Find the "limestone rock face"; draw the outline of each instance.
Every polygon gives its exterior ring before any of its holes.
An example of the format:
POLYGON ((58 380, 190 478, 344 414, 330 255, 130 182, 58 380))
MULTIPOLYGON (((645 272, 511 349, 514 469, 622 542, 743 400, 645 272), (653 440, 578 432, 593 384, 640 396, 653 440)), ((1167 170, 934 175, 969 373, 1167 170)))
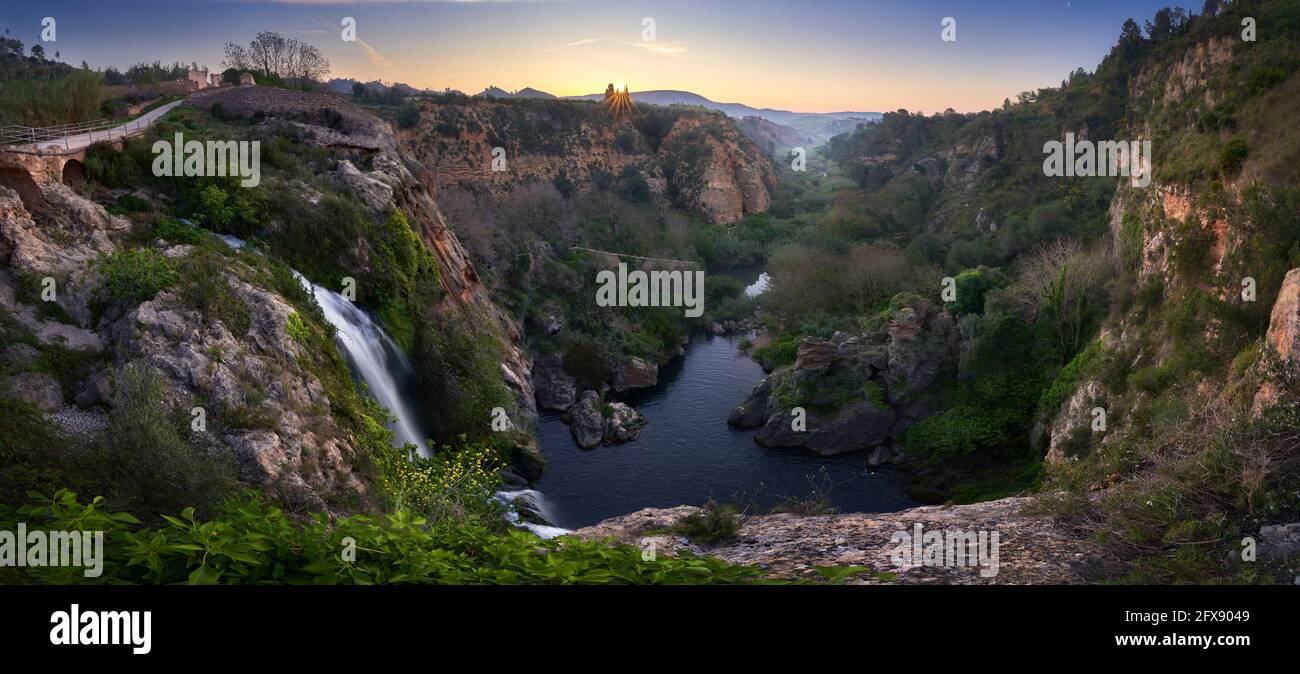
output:
POLYGON ((615 373, 612 385, 614 391, 621 392, 631 389, 653 387, 657 382, 658 366, 651 362, 646 361, 638 357, 633 356, 626 362, 620 363, 615 373))
POLYGON ((678 206, 703 213, 713 223, 731 223, 747 214, 767 211, 777 176, 768 156, 725 115, 693 110, 679 112, 667 134, 656 140, 643 133, 629 118, 612 119, 605 112, 593 109, 589 114, 557 115, 543 107, 520 106, 501 101, 478 100, 467 103, 420 102, 422 115, 415 127, 397 130, 397 137, 416 159, 433 172, 439 192, 487 189, 496 199, 512 199, 516 190, 526 191, 528 185, 553 185, 561 176, 578 190, 593 187, 602 175, 617 176, 633 170, 644 179, 652 194, 664 198, 673 193, 678 206), (493 171, 492 149, 505 138, 506 170, 493 171), (544 137, 521 137, 520 129, 549 129, 544 137))
POLYGON ((577 384, 575 379, 564 371, 562 359, 557 353, 539 358, 534 364, 533 383, 538 408, 552 411, 563 412, 569 409, 577 400, 577 384))
POLYGON ((1060 411, 1054 417, 1050 431, 1050 442, 1045 459, 1048 463, 1059 464, 1070 458, 1070 444, 1078 434, 1090 432, 1092 417, 1091 410, 1096 406, 1104 403, 1106 394, 1105 387, 1097 381, 1088 381, 1077 389, 1063 405, 1060 411))
MULTIPOLYGON (((1271 312, 1270 323, 1265 335, 1266 345, 1284 365, 1292 368, 1300 367, 1300 268, 1289 271, 1285 277, 1271 312)), ((1256 415, 1275 403, 1280 395, 1277 383, 1269 378, 1265 378, 1254 397, 1252 410, 1256 415)))
POLYGON ((1266 335, 1267 342, 1282 359, 1293 363, 1300 362, 1300 307, 1300 269, 1294 269, 1289 271, 1285 277, 1271 312, 1270 322, 1266 335))
MULTIPOLYGON (((771 373, 752 389, 750 396, 729 414, 728 423, 739 428, 761 427, 754 440, 762 446, 807 448, 825 455, 896 445, 910 426, 936 411, 929 394, 944 367, 955 364, 963 339, 956 323, 948 314, 921 297, 903 295, 888 318, 860 335, 837 333, 829 340, 806 338, 799 345, 794 365, 771 373)), ((904 458, 892 451, 876 453, 878 463, 904 458)))
MULTIPOLYGON (((672 555, 682 550, 713 556, 733 564, 754 565, 773 578, 819 580, 816 567, 861 565, 876 571, 897 574, 888 584, 1076 584, 1088 582, 1098 553, 1094 541, 1045 515, 1028 515, 1022 511, 1031 499, 1019 497, 959 506, 924 506, 887 514, 858 513, 817 516, 782 514, 753 516, 745 520, 735 538, 710 546, 701 546, 680 535, 661 533, 698 508, 687 506, 665 509, 649 508, 577 530, 574 535, 594 541, 613 536, 615 542, 642 546, 642 538, 654 537, 658 554, 672 555), (919 524, 922 532, 944 531, 985 532, 990 543, 994 532, 998 535, 996 574, 984 575, 995 566, 935 566, 897 555, 901 545, 893 537, 901 532, 914 535, 919 524)), ((869 575, 857 575, 847 581, 854 584, 882 583, 869 575)))

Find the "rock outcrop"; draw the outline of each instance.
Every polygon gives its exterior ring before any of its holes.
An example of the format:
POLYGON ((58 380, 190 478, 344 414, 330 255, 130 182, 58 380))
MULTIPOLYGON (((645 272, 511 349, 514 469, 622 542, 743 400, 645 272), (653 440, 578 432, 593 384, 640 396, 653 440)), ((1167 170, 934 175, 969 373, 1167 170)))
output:
POLYGON ((626 404, 619 402, 604 403, 598 393, 588 389, 568 411, 565 416, 570 426, 571 433, 580 446, 589 449, 603 444, 612 445, 631 441, 636 439, 647 422, 641 414, 626 404))
MULTIPOLYGON (((211 320, 185 303, 176 291, 167 289, 121 313, 99 316, 90 306, 100 284, 99 260, 129 246, 130 222, 114 216, 60 183, 40 182, 42 205, 38 214, 29 213, 17 193, 0 187, 0 253, 8 270, 0 276, 0 306, 43 345, 81 352, 102 352, 107 368, 92 371, 71 386, 78 406, 97 411, 112 403, 114 372, 130 363, 160 375, 166 405, 173 410, 203 407, 209 426, 191 438, 198 451, 235 458, 242 480, 274 490, 290 505, 322 512, 337 512, 341 502, 366 508, 370 489, 353 471, 357 456, 354 440, 335 423, 321 382, 300 363, 306 361, 303 346, 289 336, 286 327, 294 310, 284 297, 244 280, 258 275, 231 256, 224 277, 217 279, 247 311, 248 325, 239 335, 219 320, 211 320), (54 278, 60 319, 46 318, 20 299, 19 279, 54 278)), ((55 419, 80 419, 85 415, 67 406, 61 384, 48 374, 28 371, 12 375, 4 382, 7 394, 28 400, 55 419)), ((181 266, 195 251, 193 246, 167 246, 161 242, 153 247, 158 256, 181 266)), ((32 366, 17 351, 9 356, 11 365, 32 366)), ((94 430, 96 423, 76 423, 79 428, 94 430)))
MULTIPOLYGON (((749 397, 730 413, 727 423, 740 428, 760 428, 754 440, 762 446, 807 448, 825 455, 894 445, 911 425, 936 411, 930 388, 939 380, 942 368, 955 365, 962 341, 956 324, 950 316, 921 297, 900 295, 890 316, 862 335, 835 334, 830 341, 806 337, 799 345, 795 365, 775 371, 756 384, 749 397)), ((893 458, 893 452, 878 454, 878 459, 893 458)))
POLYGON ((1096 545, 1087 535, 1074 531, 1048 516, 1025 513, 1029 498, 1009 498, 969 505, 920 507, 887 514, 847 514, 816 516, 777 514, 748 517, 732 539, 712 546, 695 545, 686 537, 667 532, 683 517, 700 509, 688 506, 665 509, 645 509, 577 530, 573 535, 592 540, 607 539, 644 548, 647 539, 654 540, 656 553, 671 555, 682 550, 714 556, 730 563, 756 566, 773 578, 819 580, 818 566, 864 566, 872 571, 896 574, 894 579, 882 579, 864 574, 852 576, 848 582, 858 584, 1075 584, 1089 582, 1097 554, 1096 545), (916 535, 918 525, 923 535, 985 532, 989 542, 996 531, 998 543, 995 565, 937 566, 901 553, 900 546, 911 549, 900 534, 916 535))
POLYGON ((728 223, 769 208, 777 174, 766 156, 726 115, 700 110, 675 110, 668 114, 670 127, 657 138, 627 117, 614 118, 600 106, 577 102, 478 100, 466 103, 420 101, 421 121, 397 133, 404 147, 433 174, 438 191, 464 188, 473 191, 485 188, 501 199, 520 186, 566 182, 580 190, 633 172, 639 174, 654 195, 673 194, 678 205, 704 213, 713 222, 728 223), (494 148, 504 149, 504 157, 493 154, 494 148))

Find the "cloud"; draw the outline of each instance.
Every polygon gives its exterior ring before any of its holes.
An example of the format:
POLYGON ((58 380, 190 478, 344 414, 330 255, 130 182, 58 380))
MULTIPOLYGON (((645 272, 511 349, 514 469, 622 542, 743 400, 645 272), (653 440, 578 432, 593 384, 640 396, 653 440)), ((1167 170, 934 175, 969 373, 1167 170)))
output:
POLYGON ((587 38, 549 49, 543 50, 543 53, 551 53, 570 48, 595 43, 611 39, 613 36, 604 36, 606 37, 594 38, 587 38))
MULTIPOLYGON (((398 69, 384 56, 363 40, 358 35, 354 42, 363 52, 372 63, 376 65, 394 70, 396 72, 401 73, 402 71, 398 69)), ((341 35, 342 25, 337 26, 328 20, 320 16, 314 15, 311 18, 324 27, 328 28, 327 32, 341 35)))
POLYGON ((373 64, 392 69, 395 69, 392 63, 385 57, 374 49, 367 43, 359 38, 355 42, 359 45, 373 64))
POLYGON ((623 44, 646 50, 655 53, 674 56, 687 52, 688 50, 681 42, 626 42, 623 44))

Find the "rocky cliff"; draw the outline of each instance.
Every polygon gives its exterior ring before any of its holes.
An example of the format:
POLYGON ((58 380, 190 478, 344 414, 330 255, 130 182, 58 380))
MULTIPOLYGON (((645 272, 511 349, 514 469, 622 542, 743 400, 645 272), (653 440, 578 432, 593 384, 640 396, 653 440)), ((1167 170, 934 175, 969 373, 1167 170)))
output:
POLYGON ((699 109, 667 109, 644 106, 618 116, 597 103, 577 101, 543 101, 432 99, 415 102, 419 120, 399 124, 398 138, 418 161, 430 170, 439 191, 455 187, 480 191, 486 188, 501 198, 533 182, 559 186, 563 191, 591 189, 614 180, 643 180, 651 193, 689 210, 701 212, 713 222, 731 223, 745 214, 766 211, 776 178, 768 159, 724 115, 699 109))
POLYGON ((876 318, 870 329, 859 336, 838 332, 829 341, 806 337, 799 345, 795 364, 777 370, 756 384, 749 397, 729 415, 728 423, 739 428, 760 428, 754 440, 762 446, 806 448, 827 455, 860 450, 875 450, 870 460, 874 466, 900 456, 904 434, 914 423, 938 411, 942 402, 935 390, 944 370, 953 377, 964 340, 954 319, 926 299, 912 295, 899 295, 884 314, 876 318))

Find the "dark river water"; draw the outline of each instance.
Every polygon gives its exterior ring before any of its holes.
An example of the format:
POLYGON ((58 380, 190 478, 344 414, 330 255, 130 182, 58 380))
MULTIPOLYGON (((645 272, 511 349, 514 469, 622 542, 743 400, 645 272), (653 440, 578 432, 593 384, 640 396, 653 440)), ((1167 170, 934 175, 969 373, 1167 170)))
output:
POLYGON ((867 469, 865 453, 853 453, 824 458, 806 450, 765 449, 753 443, 753 431, 735 431, 726 424, 727 412, 740 403, 763 374, 760 367, 737 349, 735 337, 694 337, 685 355, 660 369, 659 385, 620 397, 647 417, 649 422, 635 442, 586 450, 579 447, 557 414, 541 414, 538 439, 548 464, 536 488, 544 494, 553 524, 572 529, 644 508, 702 504, 711 499, 763 508, 790 498, 808 497, 815 485, 828 489, 831 502, 842 512, 890 512, 915 504, 905 493, 906 479, 897 472, 867 469))

